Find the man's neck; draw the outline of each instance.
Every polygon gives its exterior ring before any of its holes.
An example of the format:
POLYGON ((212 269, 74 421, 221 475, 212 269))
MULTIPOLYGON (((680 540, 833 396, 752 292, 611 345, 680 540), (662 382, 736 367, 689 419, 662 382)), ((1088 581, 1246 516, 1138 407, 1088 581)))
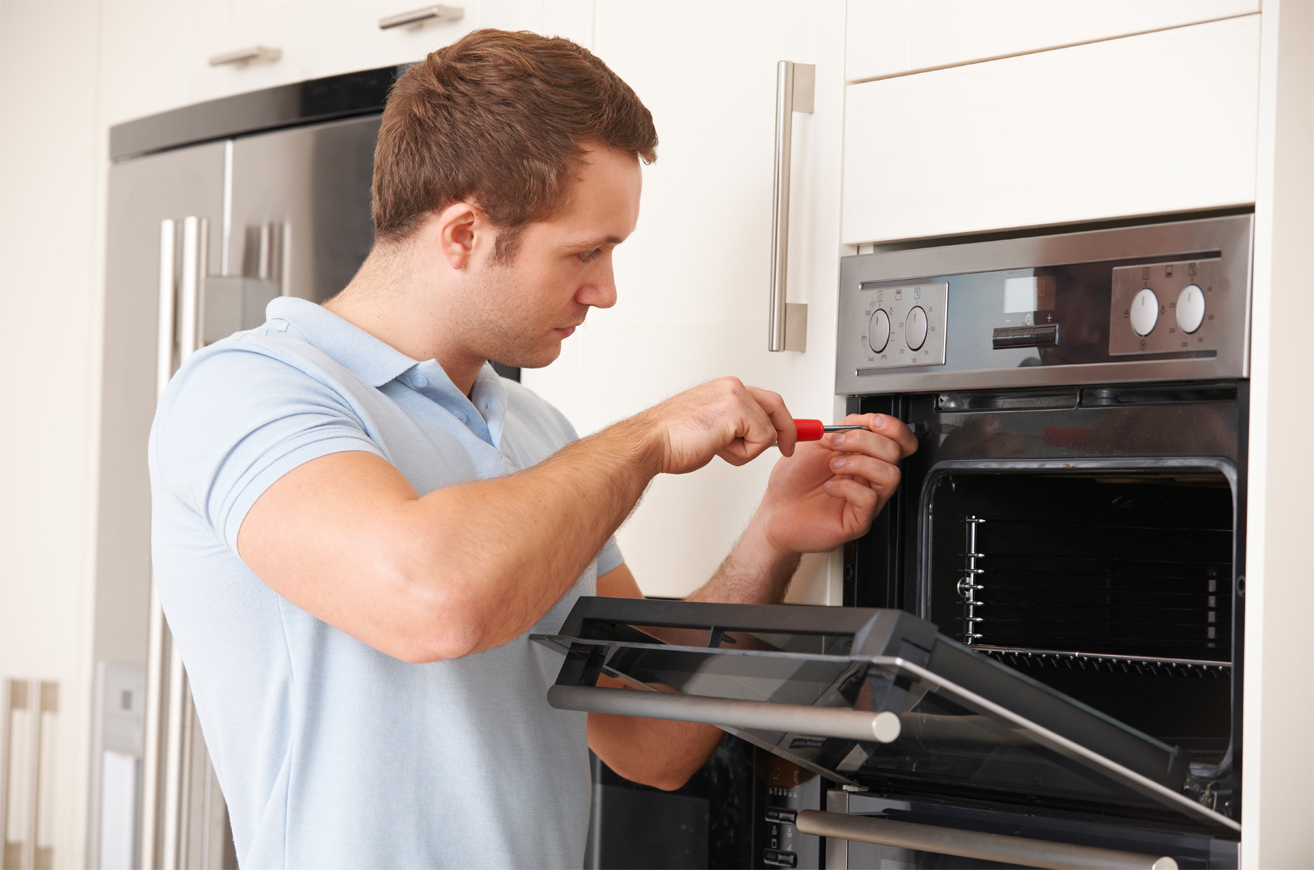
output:
POLYGON ((442 288, 433 286, 432 271, 423 269, 405 250, 376 248, 346 288, 323 306, 327 309, 409 357, 419 360, 433 359, 442 367, 457 388, 468 396, 485 361, 458 345, 450 313, 442 310, 442 288))

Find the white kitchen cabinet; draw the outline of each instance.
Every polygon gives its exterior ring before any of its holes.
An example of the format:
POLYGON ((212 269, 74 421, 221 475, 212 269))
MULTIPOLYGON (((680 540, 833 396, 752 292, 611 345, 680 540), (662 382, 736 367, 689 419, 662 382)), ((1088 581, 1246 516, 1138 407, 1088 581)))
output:
POLYGON ((103 96, 109 125, 182 106, 243 92, 360 70, 413 62, 477 28, 528 29, 588 42, 592 25, 590 0, 457 0, 446 5, 463 7, 464 15, 456 21, 432 21, 380 30, 379 19, 428 5, 418 0, 253 0, 176 2, 172 0, 106 0, 101 6, 103 96), (255 46, 278 49, 282 55, 276 60, 210 66, 210 56, 255 46))
MULTIPOLYGON (((591 432, 696 384, 727 374, 782 393, 793 415, 831 419, 833 414, 835 293, 838 276, 839 153, 842 121, 844 5, 837 0, 808 4, 805 26, 800 26, 797 4, 774 1, 753 4, 750 15, 740 3, 663 2, 657 6, 602 0, 597 4, 593 50, 634 89, 652 112, 661 142, 656 163, 644 169, 644 190, 637 232, 614 253, 619 300, 614 309, 591 312, 585 326, 564 343, 562 357, 546 369, 522 372, 523 382, 562 408, 582 433, 591 432), (815 113, 795 115, 789 275, 789 301, 809 304, 807 352, 767 352, 767 294, 769 282, 776 63, 781 60, 816 64, 815 113)), ((658 478, 620 534, 622 550, 646 594, 682 596, 707 580, 738 537, 762 493, 775 450, 743 468, 733 468, 719 460, 691 475, 658 478)), ((828 556, 809 558, 792 594, 810 601, 839 603, 828 583, 828 556)))
POLYGON ((848 0, 846 78, 857 81, 1055 48, 1258 12, 1260 0, 1014 0, 848 0))
POLYGON ((1260 41, 1258 14, 848 86, 846 112, 843 241, 852 244, 949 235, 1242 205, 1254 202, 1260 41))

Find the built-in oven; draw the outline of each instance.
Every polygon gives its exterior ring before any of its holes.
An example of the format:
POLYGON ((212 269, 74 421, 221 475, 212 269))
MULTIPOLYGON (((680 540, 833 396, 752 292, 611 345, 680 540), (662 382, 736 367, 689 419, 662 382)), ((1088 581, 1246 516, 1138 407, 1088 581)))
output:
POLYGON ((560 634, 539 639, 565 653, 564 669, 548 700, 557 707, 710 722, 741 738, 741 761, 766 788, 737 803, 757 867, 1236 866, 1242 791, 1241 727, 1250 281, 1252 218, 1238 215, 951 245, 914 246, 844 259, 841 271, 837 388, 852 412, 890 413, 913 427, 920 449, 904 463, 901 487, 866 536, 845 548, 845 608, 763 607, 582 599, 560 634), (598 688, 602 672, 643 691, 598 688))

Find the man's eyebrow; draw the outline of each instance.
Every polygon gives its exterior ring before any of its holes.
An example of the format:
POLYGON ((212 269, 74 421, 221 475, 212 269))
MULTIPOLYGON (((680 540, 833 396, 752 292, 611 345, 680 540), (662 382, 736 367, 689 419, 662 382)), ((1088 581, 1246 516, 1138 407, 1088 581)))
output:
POLYGON ((625 240, 615 236, 606 236, 605 238, 591 237, 579 237, 566 240, 566 247, 573 249, 591 249, 601 247, 605 245, 618 245, 625 240))

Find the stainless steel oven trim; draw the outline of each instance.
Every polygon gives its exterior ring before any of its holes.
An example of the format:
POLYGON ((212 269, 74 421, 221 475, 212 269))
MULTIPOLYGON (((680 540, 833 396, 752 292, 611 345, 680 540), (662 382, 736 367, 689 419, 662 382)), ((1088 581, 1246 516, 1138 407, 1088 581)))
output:
MULTIPOLYGON (((930 595, 927 558, 931 545, 931 527, 924 519, 930 516, 930 498, 936 481, 946 474, 954 472, 985 473, 1051 471, 1073 472, 1090 471, 1125 471, 1182 470, 1194 468, 1209 469, 1222 473, 1229 483, 1232 499, 1234 538, 1239 520, 1238 509, 1239 475, 1236 465, 1228 458, 1204 456, 1081 458, 1054 460, 943 460, 927 470, 919 497, 918 534, 919 549, 916 568, 918 582, 917 617, 930 621, 930 595)), ((1236 563, 1236 543, 1234 539, 1233 559, 1236 563)))
POLYGON ((1177 870, 1178 865, 1172 857, 1085 846, 1020 836, 968 830, 868 816, 815 810, 802 810, 796 816, 796 826, 801 833, 833 839, 850 840, 904 849, 952 855, 981 860, 1060 870, 1075 868, 1099 868, 1103 870, 1177 870))
MULTIPOLYGON (((1168 223, 892 251, 842 258, 838 317, 839 347, 836 378, 836 395, 868 395, 960 389, 1177 380, 1249 378, 1251 305, 1250 283, 1253 255, 1253 214, 1168 223), (919 282, 966 274, 1082 263, 1221 253, 1230 284, 1244 290, 1235 301, 1217 356, 1188 359, 1141 358, 1091 364, 969 370, 872 369, 868 372, 849 348, 845 324, 863 313, 855 298, 863 282, 919 282)), ((945 331, 951 334, 955 328, 951 315, 945 331)))
MULTIPOLYGON (((898 656, 871 656, 867 657, 846 657, 853 661, 864 661, 880 667, 900 669, 964 701, 969 705, 992 714, 1022 729, 1035 741, 1060 754, 1097 769, 1103 769, 1112 778, 1153 799, 1168 804, 1185 815, 1239 832, 1240 824, 1135 771, 1085 747, 935 673, 920 665, 898 656)), ((753 655, 747 652, 724 650, 712 652, 703 647, 612 641, 595 642, 561 637, 533 637, 564 650, 577 643, 591 645, 659 649, 666 651, 685 650, 702 654, 733 655, 753 655)), ((589 705, 595 696, 588 696, 581 705, 570 708, 590 712, 607 712, 589 705)), ((774 657, 809 659, 815 656, 792 653, 772 653, 774 657)), ((654 708, 661 699, 653 699, 654 708)), ((655 712, 649 711, 647 715, 657 717, 655 712)))

